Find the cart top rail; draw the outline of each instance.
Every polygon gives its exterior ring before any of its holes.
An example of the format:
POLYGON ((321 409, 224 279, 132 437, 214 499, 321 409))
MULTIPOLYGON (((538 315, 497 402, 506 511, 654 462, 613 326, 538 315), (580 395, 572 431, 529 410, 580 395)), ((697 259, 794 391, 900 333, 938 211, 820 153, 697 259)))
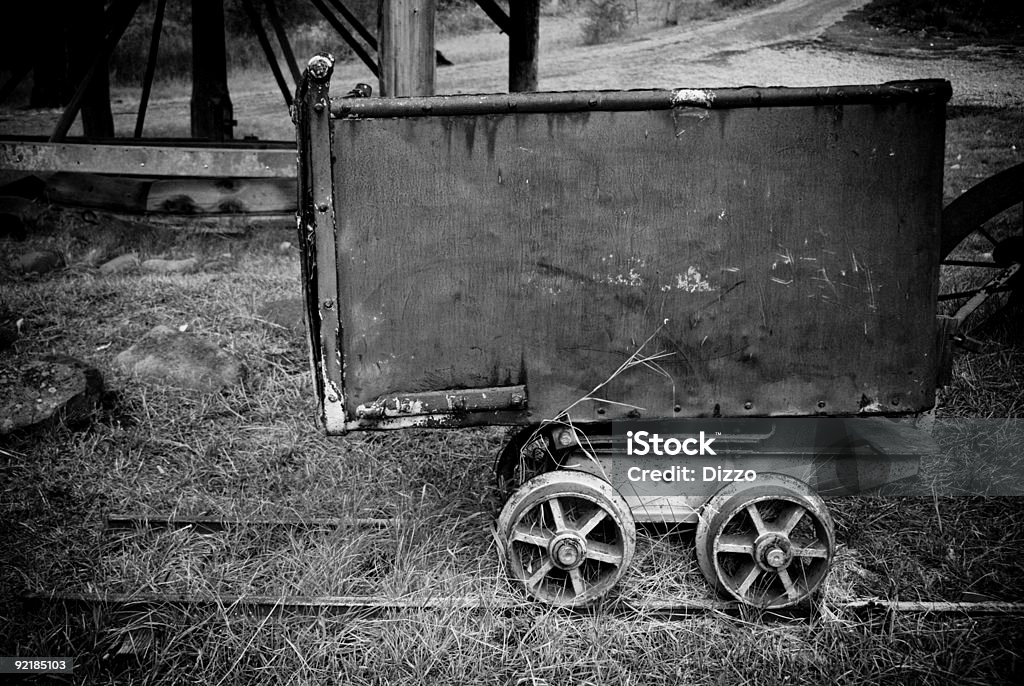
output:
POLYGON ((344 99, 332 103, 331 114, 336 117, 399 117, 477 115, 520 113, 557 113, 595 111, 646 111, 688 107, 708 109, 726 109, 760 107, 785 107, 878 104, 888 101, 904 101, 926 99, 948 100, 952 89, 948 80, 934 80, 895 81, 877 85, 857 85, 806 87, 765 87, 656 89, 615 91, 608 90, 590 91, 492 94, 366 99, 344 99))

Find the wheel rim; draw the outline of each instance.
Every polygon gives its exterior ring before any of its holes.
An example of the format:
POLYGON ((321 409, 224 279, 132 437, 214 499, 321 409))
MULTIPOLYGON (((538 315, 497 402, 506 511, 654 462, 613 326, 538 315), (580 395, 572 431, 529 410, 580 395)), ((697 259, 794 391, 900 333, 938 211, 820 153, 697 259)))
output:
POLYGON ((700 568, 711 584, 741 602, 760 608, 783 608, 805 603, 818 590, 828 571, 834 551, 834 527, 830 516, 822 500, 800 481, 783 475, 761 474, 756 485, 741 487, 731 484, 711 498, 703 508, 697 531, 697 555, 700 568))
POLYGON ((503 538, 510 577, 522 585, 530 595, 544 602, 561 606, 582 606, 598 600, 614 587, 629 566, 635 547, 635 530, 632 516, 624 500, 608 483, 590 474, 579 472, 557 471, 536 476, 518 489, 503 508, 498 525, 503 538))
POLYGON ((1005 170, 981 182, 950 203, 943 211, 939 301, 941 314, 955 315, 962 308, 971 310, 960 330, 968 336, 980 330, 986 322, 1007 304, 1013 291, 1020 288, 1024 277, 1024 239, 1022 205, 1024 198, 1024 163, 1005 170), (976 301, 979 305, 975 311, 969 309, 976 301))

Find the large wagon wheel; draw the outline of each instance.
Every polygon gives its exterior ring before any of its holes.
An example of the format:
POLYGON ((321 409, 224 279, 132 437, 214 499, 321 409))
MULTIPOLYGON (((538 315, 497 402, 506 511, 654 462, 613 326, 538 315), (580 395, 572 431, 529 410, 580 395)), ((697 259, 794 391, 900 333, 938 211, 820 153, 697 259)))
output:
POLYGON ((701 572, 716 590, 754 607, 778 609, 804 604, 816 593, 828 572, 835 549, 834 525, 823 500, 804 483, 787 475, 766 473, 760 475, 754 484, 730 483, 709 499, 702 509, 696 534, 696 555, 701 572))
POLYGON ((1024 199, 1024 164, 1018 164, 991 177, 974 186, 944 208, 942 218, 940 303, 948 303, 946 312, 960 319, 958 338, 963 342, 970 341, 971 334, 980 330, 992 316, 1008 304, 1016 291, 1019 298, 1024 282, 1024 215, 1020 207, 1024 199))
POLYGON ((634 520, 626 502, 606 481, 587 473, 561 470, 542 474, 531 479, 519 488, 506 503, 498 519, 497 529, 502 542, 510 576, 525 587, 528 593, 541 601, 560 606, 583 606, 597 601, 615 586, 627 569, 634 553, 636 536, 634 520))

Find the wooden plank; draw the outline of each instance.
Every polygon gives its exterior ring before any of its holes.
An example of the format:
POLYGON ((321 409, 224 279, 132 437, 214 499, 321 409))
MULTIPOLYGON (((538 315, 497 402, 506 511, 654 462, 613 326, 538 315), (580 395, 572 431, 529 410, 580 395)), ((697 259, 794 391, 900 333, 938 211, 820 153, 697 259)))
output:
POLYGON ((496 25, 501 31, 507 35, 511 35, 510 20, 504 9, 493 0, 476 0, 476 3, 496 25))
POLYGON ((510 4, 509 67, 509 92, 536 91, 538 86, 538 67, 539 21, 540 13, 539 0, 521 0, 510 4))
POLYGON ((227 83, 226 51, 223 0, 192 0, 192 25, 193 83, 191 102, 191 134, 193 138, 221 141, 233 138, 234 116, 227 83))
POLYGON ((157 180, 151 183, 146 201, 145 211, 153 213, 192 214, 258 214, 294 212, 297 205, 296 185, 294 179, 240 179, 236 178, 204 179, 175 179, 157 180))
POLYGON ((434 31, 436 0, 381 0, 379 35, 380 93, 382 97, 425 96, 434 94, 436 65, 434 31))
POLYGON ((13 170, 25 172, 72 171, 93 173, 152 176, 231 177, 268 178, 294 178, 296 174, 296 152, 292 149, 260 149, 104 144, 53 143, 26 141, 0 141, 0 170, 13 170))
POLYGON ((147 199, 152 179, 133 177, 128 178, 90 174, 60 172, 51 176, 47 181, 46 198, 51 203, 70 206, 112 210, 127 213, 140 213, 146 211, 147 199))

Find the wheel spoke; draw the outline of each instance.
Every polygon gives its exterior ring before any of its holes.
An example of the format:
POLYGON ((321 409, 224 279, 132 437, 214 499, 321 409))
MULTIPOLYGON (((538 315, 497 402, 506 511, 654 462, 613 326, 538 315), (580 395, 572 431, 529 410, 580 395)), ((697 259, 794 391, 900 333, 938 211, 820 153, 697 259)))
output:
POLYGON ((545 556, 543 564, 526 580, 526 585, 530 588, 535 587, 551 570, 554 566, 553 561, 545 556))
POLYGON ((940 294, 937 298, 938 301, 943 301, 956 299, 960 299, 976 295, 986 290, 990 293, 1008 292, 1014 289, 1008 285, 989 288, 985 286, 979 287, 975 289, 946 294, 940 294))
POLYGON ((607 516, 607 512, 602 507, 597 507, 582 521, 577 523, 576 527, 580 535, 585 537, 607 516))
POLYGON ((998 245, 998 241, 994 239, 992 235, 981 225, 979 225, 976 230, 980 234, 992 244, 993 246, 998 245))
POLYGON ((796 557, 828 559, 828 549, 825 543, 816 540, 807 544, 799 544, 794 541, 791 550, 792 555, 796 557))
POLYGON ((534 527, 528 528, 520 524, 516 526, 512 534, 512 540, 515 542, 521 542, 545 548, 549 545, 551 538, 542 534, 534 533, 534 527))
POLYGON ((777 523, 777 531, 788 536, 800 521, 805 513, 805 509, 799 505, 794 505, 780 517, 777 523))
POLYGON ((789 574, 788 569, 779 569, 777 573, 785 589, 787 597, 791 600, 797 600, 800 596, 799 591, 789 574))
POLYGON ((999 265, 991 261, 968 260, 949 259, 939 262, 943 266, 963 266, 983 268, 991 268, 996 269, 1001 268, 999 265))
POLYGON ((556 532, 565 530, 567 527, 563 510, 560 501, 556 498, 551 498, 548 502, 549 507, 552 517, 553 525, 556 532))
POLYGON ((758 535, 762 535, 768 532, 763 520, 757 508, 756 503, 751 503, 746 508, 751 520, 754 525, 758 535))
POLYGON ((579 597, 583 595, 586 589, 586 584, 580 572, 579 568, 574 568, 569 571, 569 575, 573 586, 575 597, 579 597))
POLYGON ((737 589, 740 596, 746 596, 748 592, 762 572, 762 571, 756 564, 751 563, 749 569, 740 583, 737 589))
POLYGON ((722 534, 717 541, 717 551, 721 553, 745 553, 751 555, 754 553, 754 544, 750 537, 744 535, 730 534, 722 534))
POLYGON ((622 563, 623 559, 622 553, 614 546, 599 542, 588 540, 586 557, 593 560, 619 565, 622 563))

